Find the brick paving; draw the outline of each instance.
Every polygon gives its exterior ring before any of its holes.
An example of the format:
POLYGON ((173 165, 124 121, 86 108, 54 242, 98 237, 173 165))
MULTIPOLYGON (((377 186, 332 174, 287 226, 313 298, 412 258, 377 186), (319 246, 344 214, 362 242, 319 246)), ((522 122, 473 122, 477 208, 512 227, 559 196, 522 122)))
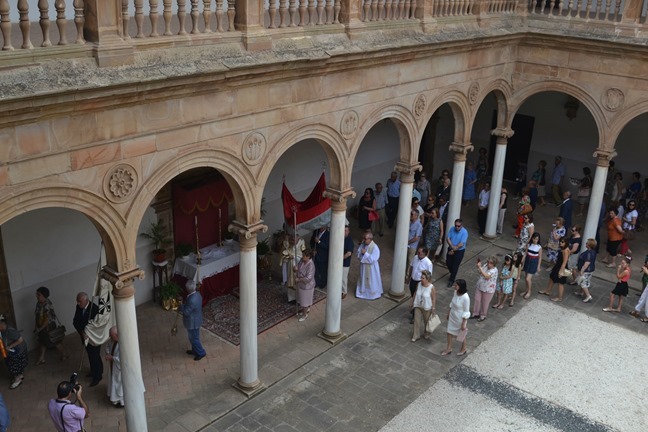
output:
MULTIPOLYGON (((259 376, 268 389, 249 400, 231 387, 239 375, 239 349, 204 330, 201 336, 209 356, 197 363, 183 352, 188 345, 182 328, 174 338, 170 333, 174 315, 150 303, 139 306, 137 310, 149 431, 309 431, 378 430, 459 362, 463 358, 439 356, 445 345, 445 332, 438 328, 431 340, 411 343, 407 302, 399 304, 385 298, 372 301, 358 300, 349 295, 343 302, 342 330, 350 337, 335 347, 316 336, 324 326, 325 302, 316 303, 307 321, 300 323, 291 318, 258 336, 259 376)), ((83 352, 75 335, 66 337, 65 345, 74 356, 64 365, 53 351, 48 352, 46 365, 28 367, 23 385, 15 390, 8 390, 9 380, 6 373, 0 376, 0 385, 7 389, 3 393, 12 417, 12 430, 27 432, 52 430, 46 409, 47 401, 54 396, 56 384, 77 369, 83 352)), ((622 314, 607 314, 602 312, 614 283, 611 270, 599 265, 593 287, 594 303, 584 304, 566 287, 565 302, 555 306, 585 311, 598 319, 644 333, 648 332, 648 326, 627 315, 636 298, 631 292, 622 314)), ((83 389, 93 414, 85 426, 90 431, 125 431, 124 411, 111 406, 106 397, 105 379, 98 387, 83 389)), ((474 229, 470 229, 470 244, 459 275, 468 280, 472 295, 475 280, 474 261, 476 256, 501 255, 515 247, 508 228, 506 234, 493 243, 478 239, 474 229)), ((485 322, 471 324, 469 350, 486 339, 511 317, 524 309, 526 301, 518 299, 515 307, 492 311, 485 322)), ((385 290, 390 286, 393 231, 376 240, 382 250, 381 265, 385 290)), ((443 316, 453 292, 446 287, 447 270, 435 265, 434 275, 439 298, 439 313, 443 316)), ((537 210, 536 225, 543 235, 557 211, 549 206, 537 210)), ((542 272, 535 283, 534 292, 545 287, 548 272, 542 272)), ((463 214, 467 226, 472 225, 475 209, 470 207, 463 214)), ((353 263, 350 274, 350 286, 354 286, 357 278, 357 264, 353 263)), ((643 257, 645 247, 636 239, 635 256, 643 257)), ((631 286, 638 287, 636 271, 631 286)), ((82 378, 88 368, 85 358, 82 378)))

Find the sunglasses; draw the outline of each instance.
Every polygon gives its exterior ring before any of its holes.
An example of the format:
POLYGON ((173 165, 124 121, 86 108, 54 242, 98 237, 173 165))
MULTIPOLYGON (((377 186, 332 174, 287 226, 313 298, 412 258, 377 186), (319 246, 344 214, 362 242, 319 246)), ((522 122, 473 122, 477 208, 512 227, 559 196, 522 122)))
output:
POLYGON ((455 229, 456 228, 458 229, 462 227, 462 225, 455 225, 455 229))

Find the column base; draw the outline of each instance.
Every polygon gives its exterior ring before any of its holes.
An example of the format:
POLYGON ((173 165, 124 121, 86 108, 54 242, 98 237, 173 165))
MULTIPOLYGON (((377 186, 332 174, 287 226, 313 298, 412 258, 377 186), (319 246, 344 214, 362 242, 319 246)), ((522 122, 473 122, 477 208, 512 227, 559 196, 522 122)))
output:
POLYGON ((338 332, 334 334, 330 334, 323 330, 322 332, 318 333, 318 337, 332 344, 332 345, 336 345, 344 340, 348 337, 345 333, 339 332, 338 332))
POLYGON ((232 384, 232 387, 244 394, 247 398, 251 398, 264 391, 266 388, 259 379, 255 381, 257 382, 251 383, 244 383, 239 379, 236 383, 232 384))
POLYGON ((497 235, 491 235, 484 233, 486 234, 482 234, 479 238, 480 240, 490 242, 492 243, 498 239, 500 237, 497 235))
POLYGON ((403 292, 399 293, 395 293, 391 291, 391 289, 385 294, 385 298, 391 300, 395 302, 400 303, 406 299, 407 297, 405 290, 403 292))

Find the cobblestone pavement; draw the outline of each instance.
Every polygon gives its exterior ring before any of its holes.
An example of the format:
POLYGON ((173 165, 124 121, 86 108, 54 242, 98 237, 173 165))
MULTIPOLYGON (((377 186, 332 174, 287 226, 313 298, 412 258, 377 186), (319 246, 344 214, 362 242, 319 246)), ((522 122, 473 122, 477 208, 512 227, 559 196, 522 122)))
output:
MULTIPOLYGON (((314 306, 308 320, 302 323, 290 319, 259 335, 259 377, 268 389, 249 400, 231 387, 239 375, 239 349, 204 330, 201 336, 209 356, 197 363, 183 352, 188 346, 183 331, 175 337, 169 335, 174 316, 149 302, 137 308, 149 431, 260 431, 379 430, 436 383, 447 383, 448 374, 510 319, 523 312, 530 302, 518 298, 515 307, 492 311, 484 322, 471 324, 467 357, 439 356, 446 342, 443 328, 436 329, 431 341, 410 342, 411 337, 407 302, 399 304, 384 297, 374 301, 362 301, 349 296, 343 302, 342 330, 350 337, 334 347, 316 336, 324 326, 325 301, 314 306)), ((64 344, 73 355, 71 361, 63 363, 50 351, 45 365, 28 367, 23 385, 17 389, 2 391, 12 417, 12 430, 28 432, 52 430, 46 408, 47 402, 54 394, 56 384, 78 369, 82 353, 77 337, 69 335, 64 344)), ((534 298, 552 308, 581 311, 606 324, 618 325, 646 337, 648 326, 629 316, 628 311, 637 301, 632 291, 621 314, 603 313, 601 308, 606 306, 613 281, 611 270, 599 265, 593 285, 594 303, 584 304, 576 297, 566 294, 563 304, 549 304, 546 298, 537 299, 536 291, 546 286, 547 272, 542 272, 534 283, 534 298)), ((125 431, 124 411, 112 407, 106 399, 105 379, 98 387, 84 389, 93 414, 85 426, 90 431, 125 431)), ((514 247, 514 240, 508 233, 493 243, 479 239, 475 231, 469 228, 472 237, 459 275, 468 280, 471 297, 474 290, 476 256, 502 255, 514 247)), ((393 229, 377 240, 381 248, 381 267, 385 291, 390 286, 393 236, 393 229)), ((447 270, 437 264, 434 271, 439 298, 439 314, 444 315, 453 292, 446 287, 447 270)), ((550 225, 556 208, 541 208, 536 217, 536 226, 550 225)), ((473 208, 463 209, 465 225, 471 227, 473 208)), ((355 286, 358 265, 353 262, 350 274, 350 286, 355 286)), ((646 248, 638 239, 634 254, 641 257, 646 248)), ((8 388, 10 379, 2 373, 0 383, 8 388)), ((632 286, 638 287, 636 269, 632 286)), ((88 367, 85 360, 81 378, 88 367)), ((359 233, 353 232, 357 244, 359 233)), ((575 333, 579 329, 565 329, 575 333)))

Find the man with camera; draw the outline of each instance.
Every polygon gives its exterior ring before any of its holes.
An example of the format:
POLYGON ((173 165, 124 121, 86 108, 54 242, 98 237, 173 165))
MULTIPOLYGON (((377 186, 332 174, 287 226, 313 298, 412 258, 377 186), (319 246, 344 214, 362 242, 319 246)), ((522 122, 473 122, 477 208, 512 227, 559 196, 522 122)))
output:
POLYGON ((49 414, 58 432, 79 432, 84 431, 83 425, 85 418, 89 417, 90 413, 87 405, 82 398, 82 387, 76 383, 75 377, 70 381, 64 381, 60 383, 57 388, 57 399, 50 399, 48 406, 49 414), (71 401, 72 394, 76 394, 76 401, 79 405, 71 401))

